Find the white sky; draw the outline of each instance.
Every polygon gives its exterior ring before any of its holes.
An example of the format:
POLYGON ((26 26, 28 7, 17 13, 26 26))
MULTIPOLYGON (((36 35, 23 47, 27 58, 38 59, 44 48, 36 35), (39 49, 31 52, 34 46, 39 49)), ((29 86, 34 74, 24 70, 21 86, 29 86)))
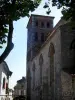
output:
MULTIPOLYGON (((28 21, 29 18, 25 17, 23 18, 22 18, 16 22, 14 22, 14 27, 13 38, 14 48, 6 59, 7 65, 8 63, 9 68, 13 73, 11 77, 10 78, 10 82, 9 80, 10 86, 10 88, 12 88, 16 85, 16 81, 22 78, 22 76, 26 76, 26 57, 27 43, 27 28, 26 28, 28 21)), ((51 14, 48 16, 53 16, 55 17, 54 21, 54 25, 58 22, 61 16, 61 13, 59 9, 58 11, 56 7, 51 7, 51 14)), ((44 0, 43 1, 41 4, 33 13, 34 14, 47 15, 46 12, 47 11, 43 8, 44 2, 44 0)))

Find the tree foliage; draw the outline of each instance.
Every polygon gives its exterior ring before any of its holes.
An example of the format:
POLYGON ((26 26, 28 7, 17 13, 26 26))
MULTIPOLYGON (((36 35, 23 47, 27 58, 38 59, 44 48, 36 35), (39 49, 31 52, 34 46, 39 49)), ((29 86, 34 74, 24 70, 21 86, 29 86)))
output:
POLYGON ((39 5, 40 1, 41 0, 33 0, 35 1, 29 0, 0 0, 0 48, 2 48, 4 42, 5 44, 7 41, 7 45, 5 49, 5 50, 0 57, 0 63, 5 59, 13 48, 13 46, 14 46, 12 42, 13 28, 13 21, 16 21, 22 17, 29 16, 29 11, 31 11, 35 10, 35 8, 39 5))
POLYGON ((63 16, 64 19, 69 20, 69 19, 74 22, 75 22, 75 0, 48 0, 48 2, 46 2, 44 8, 48 8, 47 14, 48 13, 49 14, 51 10, 50 11, 50 6, 49 6, 52 1, 52 6, 56 6, 58 10, 59 9, 62 8, 62 12, 63 16))
MULTIPOLYGON (((29 16, 29 11, 31 11, 35 10, 35 7, 36 9, 42 0, 0 0, 0 48, 2 48, 3 44, 6 43, 7 43, 7 45, 4 51, 0 57, 0 63, 5 59, 13 48, 14 46, 12 42, 13 28, 13 21, 16 21, 22 17, 29 16)), ((50 4, 52 1, 52 6, 57 6, 58 9, 62 8, 63 19, 64 17, 66 20, 71 19, 71 20, 74 24, 75 26, 75 0, 47 0, 49 1, 45 3, 44 8, 48 8, 47 14, 49 14, 51 12, 50 8, 50 4)))
POLYGON ((0 44, 6 43, 4 42, 6 41, 5 38, 6 37, 8 36, 4 33, 8 33, 8 30, 7 25, 9 25, 10 21, 10 20, 15 21, 16 21, 22 17, 29 16, 29 11, 33 11, 38 5, 38 2, 34 1, 36 2, 34 2, 30 0, 0 0, 0 44))

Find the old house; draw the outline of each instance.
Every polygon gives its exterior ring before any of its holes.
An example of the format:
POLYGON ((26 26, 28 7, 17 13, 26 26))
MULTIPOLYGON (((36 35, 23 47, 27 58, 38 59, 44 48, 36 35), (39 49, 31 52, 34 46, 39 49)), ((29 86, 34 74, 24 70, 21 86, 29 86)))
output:
POLYGON ((27 45, 27 99, 30 100, 73 100, 75 97, 75 61, 74 63, 75 57, 75 30, 71 28, 71 23, 69 22, 67 22, 62 19, 57 23, 55 27, 53 27, 53 21, 54 17, 45 16, 37 15, 31 15, 27 26, 28 30, 27 36, 28 34, 27 45))
POLYGON ((18 80, 16 85, 14 87, 14 95, 13 93, 14 98, 17 97, 22 96, 26 97, 26 78, 24 77, 21 78, 23 79, 18 80))
POLYGON ((5 100, 9 94, 9 79, 12 74, 12 72, 10 71, 8 66, 6 62, 4 60, 0 65, 0 100, 5 100))

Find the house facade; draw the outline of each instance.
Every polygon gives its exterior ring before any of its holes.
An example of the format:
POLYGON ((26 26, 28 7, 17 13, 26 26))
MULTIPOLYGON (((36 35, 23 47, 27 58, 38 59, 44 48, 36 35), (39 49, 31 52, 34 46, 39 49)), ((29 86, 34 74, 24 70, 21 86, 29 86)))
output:
POLYGON ((26 78, 24 77, 21 78, 23 79, 18 80, 17 83, 14 88, 14 95, 13 93, 14 98, 17 97, 22 96, 26 97, 26 78))
POLYGON ((9 91, 9 95, 7 100, 9 100, 10 97, 10 100, 13 100, 13 89, 8 88, 10 89, 7 91, 9 91))
POLYGON ((4 60, 0 65, 0 98, 1 100, 5 100, 5 97, 6 99, 9 94, 9 79, 12 74, 12 72, 10 71, 8 66, 6 62, 4 60))
POLYGON ((45 16, 37 15, 31 15, 27 26, 28 30, 27 50, 27 100, 74 100, 75 96, 75 61, 74 63, 75 55, 75 31, 73 28, 72 30, 71 23, 69 22, 67 22, 62 19, 57 23, 55 27, 53 27, 53 21, 54 17, 45 16))

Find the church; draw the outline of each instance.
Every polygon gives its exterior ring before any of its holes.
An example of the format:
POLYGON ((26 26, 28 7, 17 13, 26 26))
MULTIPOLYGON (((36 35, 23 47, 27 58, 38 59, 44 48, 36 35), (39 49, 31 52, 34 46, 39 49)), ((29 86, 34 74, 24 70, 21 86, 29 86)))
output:
POLYGON ((27 73, 27 100, 75 100, 75 60, 75 31, 71 26, 72 22, 71 24, 70 21, 65 21, 62 19, 60 19, 58 23, 53 28, 53 22, 54 18, 53 16, 49 16, 37 15, 32 14, 29 19, 27 26, 28 31, 27 34, 27 65, 26 69, 27 73))

